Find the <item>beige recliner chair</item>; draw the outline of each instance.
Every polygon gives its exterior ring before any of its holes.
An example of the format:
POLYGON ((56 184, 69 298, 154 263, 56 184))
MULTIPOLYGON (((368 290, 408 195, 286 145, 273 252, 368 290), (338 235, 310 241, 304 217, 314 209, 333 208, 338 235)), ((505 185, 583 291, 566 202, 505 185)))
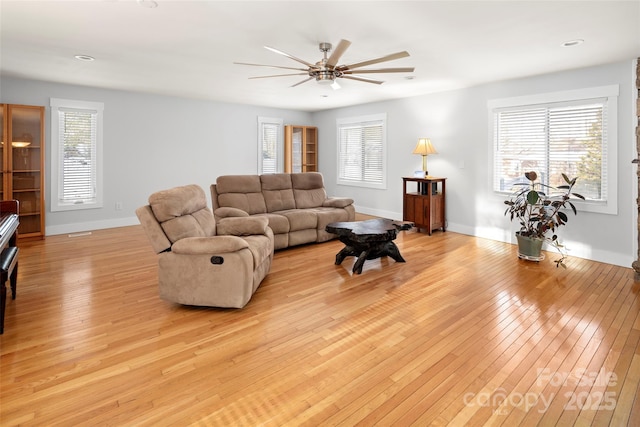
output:
POLYGON ((187 305, 243 308, 270 270, 274 251, 274 237, 266 218, 251 217, 227 218, 216 223, 212 211, 208 208, 204 190, 196 185, 188 185, 154 193, 149 198, 149 204, 136 209, 136 213, 147 234, 154 250, 158 255, 158 275, 160 297, 166 300, 187 305))

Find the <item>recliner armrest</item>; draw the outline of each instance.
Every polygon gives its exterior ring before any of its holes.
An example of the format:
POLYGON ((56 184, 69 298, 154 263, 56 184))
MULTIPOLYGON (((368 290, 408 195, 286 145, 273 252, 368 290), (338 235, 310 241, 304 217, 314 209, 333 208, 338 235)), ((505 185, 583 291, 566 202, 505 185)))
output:
POLYGON ((265 217, 259 217, 254 216, 250 217, 228 217, 220 220, 217 224, 217 236, 237 236, 258 235, 262 235, 266 234, 268 226, 268 219, 265 217))
POLYGON ((229 207, 220 207, 213 211, 216 221, 226 218, 231 217, 250 217, 249 213, 248 213, 243 210, 237 208, 229 207))
POLYGON ((342 197, 330 197, 326 199, 325 199, 322 205, 324 207, 330 207, 343 208, 345 207, 353 204, 354 200, 350 198, 342 197))
POLYGON ((182 239, 174 243, 171 248, 171 252, 176 254, 191 255, 213 254, 228 253, 235 252, 250 246, 243 238, 235 236, 212 236, 210 237, 190 237, 182 239))

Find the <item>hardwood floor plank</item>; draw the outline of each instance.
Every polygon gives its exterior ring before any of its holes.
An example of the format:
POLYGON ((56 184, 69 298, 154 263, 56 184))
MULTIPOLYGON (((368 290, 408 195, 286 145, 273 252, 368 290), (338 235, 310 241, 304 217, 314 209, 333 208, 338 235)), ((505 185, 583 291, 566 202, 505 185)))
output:
POLYGON ((352 274, 353 256, 335 266, 335 255, 343 246, 338 240, 276 251, 272 269, 248 305, 241 310, 179 306, 158 299, 156 258, 140 226, 97 231, 79 237, 55 236, 21 245, 17 300, 8 300, 4 334, 0 338, 0 425, 223 425, 227 426, 516 425, 636 425, 640 423, 640 283, 633 281, 633 270, 571 257, 566 270, 554 268, 554 253, 538 264, 517 259, 515 246, 449 232, 436 232, 431 236, 413 231, 400 232, 396 242, 407 263, 384 259, 366 261, 361 275, 352 274), (615 409, 575 401, 575 397, 595 399, 606 394, 614 399, 615 409))
MULTIPOLYGON (((606 390, 606 380, 602 378, 593 378, 594 373, 608 372, 606 360, 610 355, 608 342, 612 342, 618 329, 611 326, 615 316, 627 297, 627 293, 611 291, 617 296, 613 306, 606 310, 604 305, 600 312, 606 312, 605 318, 600 324, 602 329, 607 328, 607 332, 603 332, 603 340, 593 354, 591 362, 581 377, 573 379, 577 386, 574 393, 593 393, 594 397, 606 390)), ((548 357, 540 357, 534 365, 535 369, 530 369, 527 373, 526 380, 518 384, 521 394, 528 396, 533 400, 537 396, 541 401, 549 398, 540 394, 542 385, 548 382, 551 372, 549 368, 539 368, 547 366, 548 357)), ((578 418, 572 420, 578 415, 578 411, 564 411, 560 422, 582 425, 590 425, 591 421, 584 409, 578 418)), ((520 410, 513 411, 504 422, 515 425, 521 422, 526 413, 520 410)), ((618 285, 618 290, 624 289, 630 290, 629 286, 618 285)), ((538 405, 536 410, 540 411, 544 408, 538 405)))

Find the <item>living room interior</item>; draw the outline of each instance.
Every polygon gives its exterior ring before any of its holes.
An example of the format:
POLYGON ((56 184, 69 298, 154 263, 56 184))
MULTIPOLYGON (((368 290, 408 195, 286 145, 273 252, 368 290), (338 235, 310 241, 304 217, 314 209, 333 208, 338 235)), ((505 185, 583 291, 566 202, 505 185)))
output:
MULTIPOLYGON (((3 1, 0 5, 0 103, 45 106, 45 239, 23 244, 16 299, 7 303, 7 319, 2 341, 2 424, 47 424, 52 413, 64 424, 161 424, 163 416, 178 424, 249 425, 354 425, 407 421, 460 425, 511 420, 571 425, 579 420, 598 425, 633 425, 640 417, 638 390, 640 362, 639 289, 631 265, 638 259, 637 148, 638 58, 640 54, 640 5, 635 1, 565 2, 329 2, 135 1, 47 2, 3 1), (428 156, 429 174, 446 178, 446 232, 401 231, 397 240, 407 264, 387 260, 367 261, 361 275, 351 274, 351 264, 332 265, 341 243, 335 241, 276 251, 272 269, 250 303, 240 311, 187 308, 163 302, 157 295, 156 261, 134 213, 156 191, 194 183, 206 189, 220 176, 258 173, 258 120, 265 117, 318 128, 318 165, 328 195, 352 198, 358 217, 403 218, 402 178, 422 169, 422 158, 412 153, 419 138, 429 138, 439 153, 428 156), (504 216, 504 197, 492 189, 491 105, 499 101, 595 89, 616 89, 616 125, 610 132, 608 205, 600 210, 579 209, 561 235, 570 257, 566 269, 556 269, 550 258, 539 264, 518 260, 513 248, 517 226, 504 216), (617 410, 568 411, 560 399, 544 414, 535 408, 508 410, 461 404, 466 390, 520 390, 501 381, 529 378, 532 392, 538 384, 529 377, 547 365, 535 361, 486 380, 479 389, 469 386, 483 374, 457 376, 453 367, 477 362, 461 344, 472 331, 482 335, 485 318, 471 307, 482 307, 484 300, 506 301, 534 315, 515 329, 559 318, 563 327, 591 331, 592 341, 579 334, 574 341, 588 350, 575 356, 558 341, 566 329, 540 339, 553 349, 536 360, 553 359, 558 373, 615 372, 620 381, 614 387, 617 410), (103 102, 102 208, 51 212, 51 98, 103 102), (337 120, 386 114, 385 188, 352 187, 338 182, 337 120), (352 41, 341 59, 353 63, 405 50, 411 55, 379 65, 383 67, 415 67, 415 72, 366 75, 384 80, 382 85, 342 79, 338 91, 312 80, 291 88, 306 77, 249 78, 281 73, 275 69, 238 65, 235 61, 297 68, 299 63, 263 47, 270 46, 312 63, 322 58, 318 43, 338 44, 342 40, 352 41), (329 371, 349 362, 348 343, 358 352, 357 376, 368 370, 382 378, 381 365, 394 371, 388 379, 355 376, 350 386, 329 371), (78 400, 83 395, 81 383, 99 384, 102 378, 112 392, 97 388, 104 398, 89 398, 96 411, 80 409, 62 395, 66 388, 78 400), (145 353, 165 352, 177 365, 160 368, 168 381, 144 372, 145 353), (240 378, 235 384, 225 373, 197 370, 219 346, 227 349, 217 362, 240 378), (255 321, 287 330, 301 331, 261 344, 255 321), (466 287, 488 280, 492 273, 504 275, 504 284, 474 290, 466 287), (281 362, 305 373, 276 382, 283 368, 281 362), (36 358, 20 352, 33 342, 45 348, 36 358), (51 320, 33 318, 32 331, 23 328, 34 314, 51 310, 51 320), (120 272, 107 275, 104 260, 117 260, 120 272), (393 353, 394 344, 401 347, 396 365, 380 361, 393 353), (449 322, 419 335, 440 314, 449 322), (144 392, 126 392, 127 374, 144 392), (118 339, 108 328, 134 328, 118 339), (168 403, 173 388, 179 389, 176 407, 168 403), (233 338, 235 330, 249 332, 245 341, 233 338), (271 370, 260 372, 260 355, 271 370), (76 60, 75 55, 92 56, 94 61, 76 60), (59 289, 47 277, 68 284, 59 289), (470 387, 454 390, 457 379, 470 387), (70 359, 49 357, 67 351, 70 359), (246 376, 235 369, 247 362, 246 376), (332 380, 349 392, 337 393, 332 380), (408 337, 423 346, 405 345, 408 337), (365 341, 349 341, 370 333, 365 341), (110 313, 125 314, 119 322, 110 313), (84 311, 92 303, 98 312, 84 311), (54 366, 51 378, 44 366, 54 366)), ((525 361, 530 341, 512 351, 525 361)), ((592 382, 596 392, 612 391, 592 382)))

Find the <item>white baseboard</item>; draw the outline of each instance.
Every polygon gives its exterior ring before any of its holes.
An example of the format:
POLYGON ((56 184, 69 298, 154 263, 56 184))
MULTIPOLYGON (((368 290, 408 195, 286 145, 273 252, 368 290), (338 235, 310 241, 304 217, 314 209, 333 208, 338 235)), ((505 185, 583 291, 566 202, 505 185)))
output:
MULTIPOLYGON (((631 268, 633 257, 620 253, 614 253, 586 246, 580 242, 570 241, 562 242, 569 257, 575 257, 625 267, 631 268)), ((475 228, 448 223, 447 230, 476 237, 483 238, 513 244, 517 244, 513 231, 494 228, 475 228)), ((553 254, 557 254, 554 248, 546 247, 542 248, 553 254)))
POLYGON ((385 218, 395 220, 402 220, 403 214, 395 212, 364 207, 354 205, 356 212, 368 215, 376 216, 381 218, 385 218))
MULTIPOLYGON (((609 252, 587 247, 578 242, 564 242, 569 257, 573 256, 614 265, 631 268, 633 257, 624 254, 609 252)), ((512 230, 505 230, 493 228, 476 228, 453 223, 447 223, 446 229, 449 231, 481 238, 485 238, 512 244, 515 244, 515 237, 512 230)), ((374 209, 360 206, 356 206, 356 212, 385 218, 401 220, 403 217, 402 213, 374 209)))
POLYGON ((82 223, 47 226, 45 230, 45 235, 56 235, 74 233, 96 230, 121 227, 135 225, 139 224, 137 217, 130 217, 128 218, 122 218, 106 220, 87 222, 82 223))

